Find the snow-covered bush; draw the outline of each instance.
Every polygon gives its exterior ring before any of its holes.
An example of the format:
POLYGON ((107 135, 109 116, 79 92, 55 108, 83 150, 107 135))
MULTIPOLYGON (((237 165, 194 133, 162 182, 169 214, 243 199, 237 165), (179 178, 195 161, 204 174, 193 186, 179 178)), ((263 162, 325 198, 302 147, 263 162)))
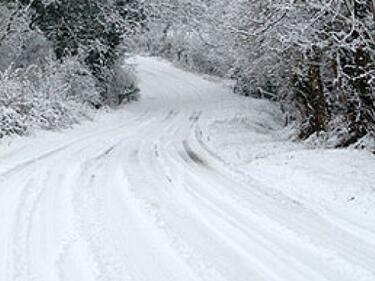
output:
POLYGON ((105 97, 101 96, 102 103, 107 104, 111 106, 115 106, 120 104, 125 101, 133 101, 138 99, 139 91, 136 85, 136 80, 133 69, 129 66, 123 64, 123 59, 121 59, 110 69, 105 72, 105 80, 108 82, 103 85, 107 87, 103 93, 108 93, 105 97))
POLYGON ((95 80, 88 71, 75 61, 71 60, 63 64, 52 62, 42 68, 35 65, 25 68, 6 71, 0 75, 0 137, 12 134, 26 134, 36 128, 50 129, 57 128, 63 128, 77 122, 89 114, 94 101, 100 101, 100 95, 95 86, 95 80))

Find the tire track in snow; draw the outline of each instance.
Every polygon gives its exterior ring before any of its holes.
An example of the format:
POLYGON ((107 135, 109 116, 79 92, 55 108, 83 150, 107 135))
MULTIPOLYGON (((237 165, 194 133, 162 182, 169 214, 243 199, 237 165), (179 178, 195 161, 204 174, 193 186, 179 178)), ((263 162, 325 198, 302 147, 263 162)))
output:
POLYGON ((65 280, 64 275, 64 273, 63 264, 69 252, 73 246, 80 238, 79 234, 73 235, 75 234, 72 234, 67 237, 60 243, 61 245, 61 249, 55 262, 55 264, 57 271, 58 276, 58 280, 61 281, 65 280))
POLYGON ((120 259, 112 249, 106 248, 107 240, 111 237, 107 235, 104 220, 105 217, 102 208, 102 203, 96 194, 95 188, 96 188, 99 175, 97 172, 101 170, 108 160, 115 147, 113 146, 103 152, 85 163, 81 167, 81 174, 78 180, 81 184, 76 186, 73 199, 73 205, 77 215, 80 232, 82 236, 87 242, 94 258, 98 271, 98 275, 95 280, 104 281, 128 281, 132 280, 124 270, 120 259))
POLYGON ((25 186, 22 191, 20 201, 17 208, 16 215, 16 220, 14 230, 13 232, 15 235, 13 243, 14 250, 13 251, 13 281, 35 281, 38 279, 33 274, 29 268, 30 260, 30 235, 32 224, 34 214, 41 197, 46 187, 46 181, 48 176, 47 172, 43 171, 31 177, 32 178, 26 182, 25 186))
MULTIPOLYGON (((166 240, 169 246, 186 264, 200 278, 199 280, 207 280, 223 281, 225 280, 215 268, 211 265, 192 248, 178 235, 163 217, 162 213, 160 211, 160 207, 158 203, 140 197, 134 187, 141 184, 137 181, 133 182, 132 177, 129 177, 129 171, 127 170, 123 172, 124 182, 129 181, 130 186, 129 190, 126 194, 126 197, 131 197, 132 201, 136 202, 139 210, 149 217, 150 221, 159 231, 161 236, 163 236, 166 240)), ((171 184, 171 182, 167 182, 162 180, 158 182, 155 179, 155 185, 164 182, 164 184, 171 184)), ((136 169, 143 170, 139 159, 136 169)), ((148 183, 143 181, 144 185, 148 183)), ((145 152, 144 150, 140 149, 140 151, 145 152)), ((147 174, 146 170, 142 171, 147 174)), ((146 152, 148 154, 147 149, 146 152)))

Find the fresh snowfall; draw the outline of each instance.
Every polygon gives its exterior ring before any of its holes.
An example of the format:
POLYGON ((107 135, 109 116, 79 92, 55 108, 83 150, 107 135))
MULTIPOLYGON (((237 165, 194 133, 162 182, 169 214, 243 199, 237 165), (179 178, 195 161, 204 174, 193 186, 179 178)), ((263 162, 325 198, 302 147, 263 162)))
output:
POLYGON ((139 101, 124 105, 116 110, 101 110, 92 122, 87 121, 63 131, 39 131, 25 138, 5 137, 0 144, 0 281, 204 281, 375 281, 375 159, 371 153, 352 149, 313 149, 305 143, 291 140, 292 129, 285 127, 285 118, 276 102, 235 95, 231 92, 231 81, 207 75, 194 74, 159 58, 137 56, 132 59, 141 95, 139 101))

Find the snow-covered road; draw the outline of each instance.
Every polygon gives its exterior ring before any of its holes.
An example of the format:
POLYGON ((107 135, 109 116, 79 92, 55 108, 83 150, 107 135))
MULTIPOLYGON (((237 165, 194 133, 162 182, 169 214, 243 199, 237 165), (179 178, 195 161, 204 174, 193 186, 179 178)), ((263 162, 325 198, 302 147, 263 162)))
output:
MULTIPOLYGON (((375 224, 373 220, 374 202, 368 203, 368 220, 356 220, 342 212, 336 214, 320 201, 313 205, 283 190, 283 186, 276 187, 277 182, 262 180, 262 167, 267 167, 265 174, 271 177, 272 172, 278 171, 273 162, 259 166, 269 151, 300 151, 299 145, 271 141, 274 137, 268 132, 279 128, 280 116, 274 114, 275 106, 267 102, 255 101, 230 94, 223 84, 186 72, 156 58, 138 58, 138 73, 142 96, 141 101, 102 116, 97 121, 63 133, 43 133, 32 139, 22 139, 9 146, 1 144, 0 161, 0 281, 89 281, 93 280, 124 281, 225 281, 375 281, 375 224), (252 134, 242 139, 236 135, 242 125, 252 134), (241 112, 251 115, 258 124, 241 120, 241 112), (235 148, 245 143, 249 154, 235 148), (262 109, 254 112, 254 104, 262 109), (262 151, 251 149, 255 147, 263 147, 262 151)), ((294 161, 288 158, 279 162, 294 161)), ((375 175, 366 174, 370 180, 375 175)))

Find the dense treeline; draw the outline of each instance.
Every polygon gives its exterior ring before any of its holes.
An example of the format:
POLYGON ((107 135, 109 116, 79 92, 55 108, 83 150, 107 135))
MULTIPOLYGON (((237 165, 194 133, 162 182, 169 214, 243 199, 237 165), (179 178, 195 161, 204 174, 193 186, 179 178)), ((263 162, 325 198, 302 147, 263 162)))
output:
POLYGON ((68 126, 89 114, 93 109, 106 105, 117 105, 125 99, 130 99, 136 96, 137 90, 131 71, 123 66, 123 55, 126 50, 125 39, 134 33, 144 19, 144 14, 141 6, 137 0, 99 0, 95 1, 83 0, 0 0, 0 138, 5 135, 28 133, 33 127, 52 128, 68 126))
POLYGON ((182 0, 146 0, 149 21, 148 25, 149 31, 138 41, 142 47, 151 53, 168 57, 196 70, 234 78, 237 81, 235 91, 242 94, 273 99, 280 102, 287 117, 287 123, 297 125, 300 139, 314 138, 318 137, 333 146, 347 146, 366 139, 375 139, 375 0, 275 0, 240 0, 236 1, 222 0, 211 1, 205 0, 186 1, 182 0))

